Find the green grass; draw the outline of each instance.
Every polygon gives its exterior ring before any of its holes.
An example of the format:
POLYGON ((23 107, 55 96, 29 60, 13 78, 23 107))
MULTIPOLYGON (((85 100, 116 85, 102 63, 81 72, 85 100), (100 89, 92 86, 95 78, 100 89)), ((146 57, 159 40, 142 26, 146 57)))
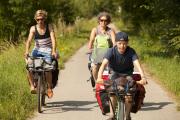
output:
MULTIPOLYGON (((36 110, 37 106, 37 100, 36 95, 31 95, 30 92, 28 83, 26 75, 25 62, 23 56, 25 45, 22 43, 15 47, 16 46, 9 47, 9 49, 5 51, 3 51, 0 55, 0 120, 24 120, 26 119, 33 114, 33 111, 36 110)), ((83 22, 82 20, 81 25, 78 29, 80 33, 76 33, 76 31, 72 31, 74 32, 70 34, 65 34, 62 36, 58 35, 58 31, 57 34, 57 40, 58 50, 60 53, 60 59, 59 63, 62 69, 64 67, 64 63, 83 45, 87 42, 90 31, 86 25, 87 24, 91 26, 93 22, 89 21, 90 22, 83 22)))
POLYGON ((162 46, 157 42, 153 44, 152 42, 150 45, 145 42, 147 38, 142 38, 135 36, 131 36, 132 41, 131 42, 131 46, 136 49, 137 52, 140 56, 141 61, 146 64, 148 70, 151 74, 152 75, 157 78, 157 79, 165 89, 170 92, 172 96, 175 96, 175 98, 178 104, 177 107, 178 110, 180 110, 180 80, 179 76, 180 70, 180 62, 177 61, 177 59, 172 58, 168 56, 163 52, 161 48, 162 46))
POLYGON ((1 77, 0 86, 0 119, 5 120, 24 120, 30 112, 31 111, 33 110, 35 105, 34 98, 29 92, 28 84, 27 83, 26 78, 25 63, 24 65, 23 52, 22 54, 23 48, 21 44, 21 46, 17 48, 11 47, 8 51, 2 52, 4 53, 0 55, 0 79, 1 77))

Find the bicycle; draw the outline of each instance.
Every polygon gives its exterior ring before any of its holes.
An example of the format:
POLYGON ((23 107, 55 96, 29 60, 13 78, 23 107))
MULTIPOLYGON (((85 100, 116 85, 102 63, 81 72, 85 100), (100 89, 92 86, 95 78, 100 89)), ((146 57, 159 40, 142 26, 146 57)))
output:
POLYGON ((45 72, 51 72, 54 68, 55 70, 55 62, 53 62, 50 64, 47 63, 43 57, 36 57, 28 56, 29 61, 30 59, 31 64, 27 64, 27 69, 33 73, 33 81, 35 88, 37 88, 38 105, 38 112, 41 113, 42 113, 42 106, 45 106, 45 99, 48 87, 47 81, 45 76, 45 72))
MULTIPOLYGON (((135 85, 134 81, 127 80, 126 85, 125 83, 124 87, 120 86, 118 82, 121 82, 119 81, 117 82, 116 80, 111 80, 111 83, 105 83, 105 85, 106 89, 109 94, 109 98, 113 92, 113 95, 114 93, 117 99, 117 104, 115 108, 113 108, 111 99, 109 99, 110 103, 112 107, 113 112, 115 116, 114 115, 114 120, 125 120, 125 118, 128 119, 126 118, 131 116, 126 116, 125 113, 126 113, 125 102, 126 96, 131 96, 132 98, 132 104, 135 102, 133 102, 136 89, 134 85, 135 85)), ((109 82, 108 80, 107 82, 109 82)))

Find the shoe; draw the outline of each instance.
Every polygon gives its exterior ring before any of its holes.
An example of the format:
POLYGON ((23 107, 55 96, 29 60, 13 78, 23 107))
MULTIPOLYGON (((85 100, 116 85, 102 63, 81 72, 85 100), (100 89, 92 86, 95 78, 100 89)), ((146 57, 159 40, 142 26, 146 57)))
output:
POLYGON ((31 87, 31 94, 36 94, 37 92, 37 90, 33 87, 31 87))
POLYGON ((52 98, 53 97, 53 93, 52 89, 48 89, 47 92, 47 94, 48 98, 52 98))

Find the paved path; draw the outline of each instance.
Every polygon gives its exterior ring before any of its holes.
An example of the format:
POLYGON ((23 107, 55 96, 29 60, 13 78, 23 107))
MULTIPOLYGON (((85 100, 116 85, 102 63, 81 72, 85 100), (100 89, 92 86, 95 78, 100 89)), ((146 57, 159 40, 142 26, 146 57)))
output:
MULTIPOLYGON (((84 46, 66 63, 65 68, 64 70, 61 70, 60 74, 60 78, 58 86, 54 89, 54 97, 51 99, 47 101, 47 106, 41 114, 35 112, 35 116, 30 120, 106 120, 107 116, 102 115, 95 98, 94 93, 91 87, 90 82, 86 82, 89 77, 89 72, 87 68, 87 55, 85 54, 86 50, 86 47, 84 46)), ((180 112, 176 112, 175 105, 172 101, 167 95, 161 88, 161 87, 151 80, 150 76, 148 75, 147 74, 149 83, 146 87, 146 92, 147 92, 145 100, 145 104, 140 111, 136 114, 132 114, 132 120, 180 120, 180 112)))

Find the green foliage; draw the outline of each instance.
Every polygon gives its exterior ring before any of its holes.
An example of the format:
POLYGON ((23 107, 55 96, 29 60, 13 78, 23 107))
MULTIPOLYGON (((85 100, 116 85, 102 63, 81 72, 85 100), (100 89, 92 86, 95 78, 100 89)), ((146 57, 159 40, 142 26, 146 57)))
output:
POLYGON ((115 15, 117 13, 119 5, 119 1, 115 0, 74 0, 73 3, 77 12, 77 14, 75 15, 82 17, 90 18, 95 16, 96 15, 100 12, 105 11, 111 13, 113 15, 115 15))
POLYGON ((165 0, 167 1, 161 0, 138 0, 140 1, 134 0, 121 0, 120 5, 121 3, 122 9, 122 17, 124 21, 130 21, 133 25, 133 29, 131 29, 137 32, 143 31, 140 33, 147 33, 148 31, 149 36, 152 37, 151 41, 154 42, 153 38, 159 38, 159 39, 162 43, 164 46, 164 51, 165 51, 170 55, 180 56, 179 50, 180 51, 179 45, 180 47, 179 39, 180 31, 179 27, 180 21, 180 1, 176 0, 165 0))
POLYGON ((6 40, 12 42, 18 42, 20 38, 27 34, 29 31, 29 27, 34 24, 35 24, 34 15, 35 11, 39 9, 45 9, 48 13, 49 17, 48 18, 48 22, 55 22, 61 17, 68 25, 68 23, 72 23, 74 21, 74 17, 73 14, 74 14, 71 2, 69 1, 71 0, 51 0, 51 2, 48 1, 50 0, 7 0, 5 1, 0 1, 0 37, 2 40, 6 40))
POLYGON ((119 1, 113 0, 103 1, 105 0, 55 0, 51 0, 51 2, 48 1, 50 0, 8 0, 4 1, 0 0, 0 40, 7 41, 14 43, 15 43, 19 42, 22 37, 27 36, 30 26, 35 24, 34 15, 35 11, 39 9, 45 9, 48 13, 48 22, 58 23, 59 19, 64 22, 65 22, 66 25, 71 24, 73 24, 77 17, 81 17, 90 18, 99 13, 99 12, 106 11, 112 14, 113 15, 117 15, 119 7, 119 1))

